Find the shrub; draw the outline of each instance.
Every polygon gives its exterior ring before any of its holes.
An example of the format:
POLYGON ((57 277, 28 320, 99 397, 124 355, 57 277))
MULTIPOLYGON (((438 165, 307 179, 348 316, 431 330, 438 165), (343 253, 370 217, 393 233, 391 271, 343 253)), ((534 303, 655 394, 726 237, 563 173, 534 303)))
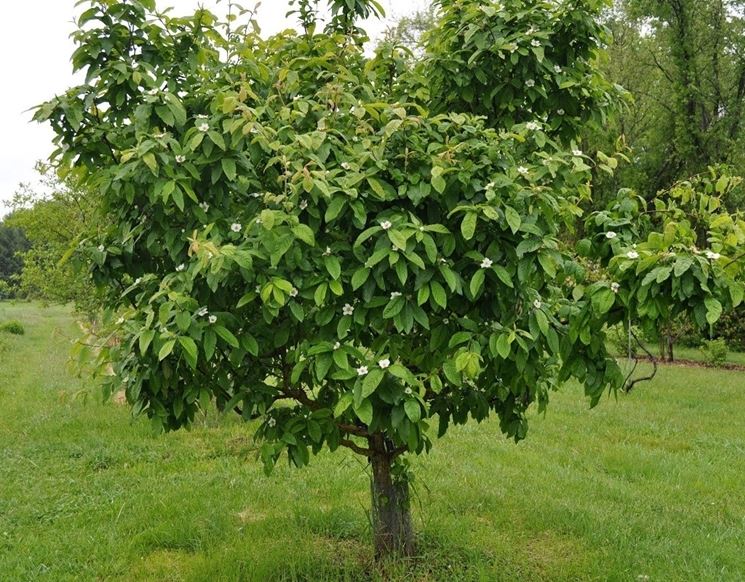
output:
POLYGON ((701 348, 705 361, 710 364, 719 367, 721 367, 726 361, 728 353, 728 348, 727 343, 724 339, 709 340, 703 340, 701 348))
POLYGON ((20 322, 13 320, 0 324, 0 331, 16 335, 23 335, 25 332, 24 326, 20 322))
MULTIPOLYGON (((623 324, 619 324, 609 329, 608 337, 613 348, 619 357, 636 357, 639 350, 638 342, 632 337, 629 343, 629 331, 623 324)), ((641 339, 641 331, 633 325, 631 330, 641 339)))

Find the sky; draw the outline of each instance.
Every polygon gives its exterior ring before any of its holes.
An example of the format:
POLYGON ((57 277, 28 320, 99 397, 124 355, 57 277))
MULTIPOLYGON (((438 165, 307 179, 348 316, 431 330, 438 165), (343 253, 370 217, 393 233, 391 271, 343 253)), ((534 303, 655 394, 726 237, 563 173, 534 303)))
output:
MULTIPOLYGON (((0 126, 3 130, 3 137, 0 141, 0 217, 8 211, 7 203, 21 183, 36 184, 35 163, 48 157, 52 150, 51 142, 53 135, 49 127, 31 122, 32 113, 29 109, 76 84, 70 61, 75 46, 69 37, 75 28, 74 19, 86 8, 85 4, 75 8, 76 0, 26 0, 21 2, 4 2, 2 23, 0 27, 0 51, 4 80, 0 95, 0 126)), ((264 0, 258 7, 258 19, 263 35, 269 35, 294 25, 293 21, 284 17, 288 10, 288 0, 264 0)), ((219 13, 224 13, 226 2, 218 0, 158 0, 159 7, 173 6, 175 14, 189 14, 200 4, 219 13)), ((427 0, 383 0, 388 22, 396 18, 421 8, 427 4, 427 0)), ((386 22, 377 21, 368 23, 364 26, 373 37, 385 29, 386 22)), ((253 6, 253 0, 243 0, 242 4, 247 7, 253 6)))

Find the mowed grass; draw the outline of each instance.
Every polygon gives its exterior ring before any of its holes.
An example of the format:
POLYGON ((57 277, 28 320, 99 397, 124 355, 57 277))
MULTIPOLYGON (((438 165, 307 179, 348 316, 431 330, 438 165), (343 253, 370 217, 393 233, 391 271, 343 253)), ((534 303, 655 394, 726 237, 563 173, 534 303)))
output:
POLYGON ((154 437, 146 420, 132 421, 125 407, 81 396, 82 383, 66 370, 69 348, 78 331, 67 309, 0 303, 0 319, 19 319, 26 327, 26 335, 3 338, 9 346, 0 361, 0 580, 207 580, 743 580, 745 573, 745 373, 663 366, 656 380, 589 410, 579 388, 570 386, 554 396, 546 417, 535 415, 528 439, 517 445, 502 438, 495 421, 455 428, 426 455, 413 460, 417 480, 415 515, 421 556, 403 564, 374 565, 369 541, 367 472, 359 458, 345 452, 314 457, 311 467, 297 471, 282 464, 267 478, 256 459, 250 426, 209 415, 190 431, 154 437))

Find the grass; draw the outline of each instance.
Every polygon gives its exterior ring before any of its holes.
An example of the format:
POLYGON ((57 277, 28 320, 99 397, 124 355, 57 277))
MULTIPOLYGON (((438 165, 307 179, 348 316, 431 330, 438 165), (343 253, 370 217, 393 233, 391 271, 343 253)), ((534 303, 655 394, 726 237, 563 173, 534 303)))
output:
POLYGON ((653 383, 639 385, 635 392, 589 410, 579 388, 569 387, 555 395, 546 417, 535 416, 528 439, 517 446, 501 437, 496 421, 456 428, 435 444, 432 454, 412 460, 417 477, 415 519, 420 538, 420 557, 406 564, 373 565, 367 519, 368 483, 364 465, 350 453, 323 454, 301 471, 281 465, 270 478, 262 474, 248 427, 233 420, 208 417, 190 431, 154 437, 146 421, 132 421, 125 407, 81 397, 81 382, 66 372, 67 349, 77 330, 67 309, 0 304, 0 320, 16 319, 24 323, 26 335, 5 337, 8 348, 0 357, 0 580, 188 580, 639 580, 742 580, 745 572, 745 416, 745 374, 736 372, 664 366, 653 383))

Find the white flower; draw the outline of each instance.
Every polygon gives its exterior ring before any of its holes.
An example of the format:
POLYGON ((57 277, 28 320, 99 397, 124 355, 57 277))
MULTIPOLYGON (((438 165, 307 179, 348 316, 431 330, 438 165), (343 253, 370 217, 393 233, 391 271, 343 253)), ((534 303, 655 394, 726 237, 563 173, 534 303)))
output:
POLYGON ((486 185, 486 189, 490 190, 494 189, 496 185, 494 181, 491 182, 490 182, 486 185))
POLYGON ((348 303, 343 306, 342 312, 344 316, 349 316, 353 315, 354 311, 354 307, 348 303))
POLYGON ((558 111, 557 109, 557 114, 561 116, 565 115, 565 111, 563 109, 559 109, 558 111))
POLYGON ((202 307, 197 311, 197 315, 201 317, 207 316, 209 312, 207 307, 202 307))
POLYGON ((273 427, 276 426, 276 421, 273 417, 268 419, 267 424, 269 427, 273 427))
POLYGON ((255 293, 259 294, 260 293, 262 288, 261 285, 256 285, 255 289, 255 293))
POLYGON ((617 233, 616 233, 613 231, 608 231, 607 233, 606 231, 605 237, 608 239, 613 239, 617 237, 617 233))
POLYGON ((555 65, 554 67, 554 71, 557 73, 561 73, 562 72, 562 68, 558 65, 555 65))
POLYGON ((583 152, 581 150, 577 149, 573 149, 572 151, 572 155, 578 157, 582 156, 583 154, 583 152))
POLYGON ((124 317, 121 317, 117 319, 116 324, 119 325, 123 324, 125 320, 124 317))
POLYGON ((251 194, 251 197, 256 198, 258 198, 262 195, 258 192, 255 192, 251 194))
POLYGON ((531 88, 535 86, 535 82, 533 79, 529 79, 525 81, 525 86, 529 88, 531 88))
POLYGON ((299 292, 297 288, 293 287, 290 292, 290 296, 293 297, 297 297, 299 292))
POLYGON ((541 44, 539 40, 535 39, 534 38, 531 42, 531 44, 533 47, 537 47, 541 44))
POLYGON ((177 96, 182 99, 186 97, 188 94, 188 92, 182 90, 177 92, 177 96))
POLYGON ((149 94, 147 95, 153 96, 157 95, 159 92, 160 91, 156 88, 154 88, 146 92, 149 94))
POLYGON ((99 245, 97 248, 98 251, 100 252, 104 252, 105 250, 105 249, 104 245, 99 245))
POLYGON ((138 285, 142 282, 142 278, 140 277, 139 277, 135 279, 134 284, 137 285, 138 285))
POLYGON ((197 129, 201 132, 208 132, 210 127, 208 123, 203 123, 199 125, 197 129))
POLYGON ((213 315, 210 315, 208 319, 209 323, 212 324, 216 323, 217 321, 217 317, 213 315))
POLYGON ((639 258, 639 256, 638 252, 631 250, 633 251, 630 251, 626 254, 627 258, 631 259, 635 259, 639 258))
POLYGON ((486 257, 485 257, 480 264, 480 267, 486 269, 491 268, 493 264, 493 262, 490 258, 486 257))
POLYGON ((177 155, 175 158, 176 162, 179 163, 184 163, 186 160, 186 156, 182 155, 177 155))
POLYGON ((539 300, 535 300, 533 303, 533 305, 535 309, 540 309, 542 305, 542 302, 539 300))
POLYGON ((619 283, 615 282, 612 282, 610 288, 611 286, 611 290, 615 293, 618 293, 620 288, 620 287, 619 283))
POLYGON ((233 223, 231 226, 231 231, 238 233, 239 232, 242 230, 242 225, 239 223, 233 223))
POLYGON ((329 256, 332 254, 332 250, 331 247, 327 246, 323 254, 323 256, 329 256))
POLYGON ((335 350, 337 350, 341 348, 341 343, 337 341, 334 345, 333 348, 335 350))
POLYGON ((195 116, 195 118, 201 120, 208 119, 208 116, 203 114, 199 114, 195 116))
POLYGON ((342 162, 341 167, 346 170, 349 170, 350 168, 350 164, 347 162, 342 162))
POLYGON ((378 360, 378 364, 381 369, 385 369, 389 367, 391 362, 388 358, 378 360))
POLYGON ((381 222, 380 225, 383 230, 387 230, 391 228, 392 224, 390 221, 384 220, 386 221, 381 222))
POLYGON ((131 68, 134 70, 138 69, 139 67, 139 63, 137 62, 132 62, 131 64, 131 68))
POLYGON ((391 300, 395 299, 395 298, 403 296, 402 295, 402 293, 397 291, 393 291, 395 292, 391 292, 390 296, 391 300))
POLYGON ((182 263, 177 266, 176 269, 177 272, 183 272, 186 268, 185 264, 182 263))
POLYGON ((199 204, 200 208, 206 213, 209 209, 210 205, 207 202, 203 202, 199 204))
POLYGON ((360 366, 360 367, 356 369, 358 376, 363 376, 367 374, 368 374, 368 367, 366 366, 360 366))
POLYGON ((717 260, 722 256, 718 253, 710 251, 706 251, 706 257, 711 260, 717 260))
POLYGON ((156 139, 162 139, 167 136, 166 135, 165 133, 156 133, 152 136, 156 139))
POLYGON ((527 168, 523 166, 519 166, 517 169, 517 172, 522 175, 524 176, 528 174, 529 171, 528 168, 527 168))
POLYGON ((413 394, 413 390, 409 387, 407 387, 404 391, 405 394, 410 396, 411 395, 413 394))
POLYGON ((299 204, 299 208, 302 210, 304 210, 308 207, 308 203, 307 200, 302 200, 299 204))
POLYGON ((531 131, 535 131, 540 129, 540 125, 537 123, 532 121, 527 123, 526 124, 526 129, 531 131))

